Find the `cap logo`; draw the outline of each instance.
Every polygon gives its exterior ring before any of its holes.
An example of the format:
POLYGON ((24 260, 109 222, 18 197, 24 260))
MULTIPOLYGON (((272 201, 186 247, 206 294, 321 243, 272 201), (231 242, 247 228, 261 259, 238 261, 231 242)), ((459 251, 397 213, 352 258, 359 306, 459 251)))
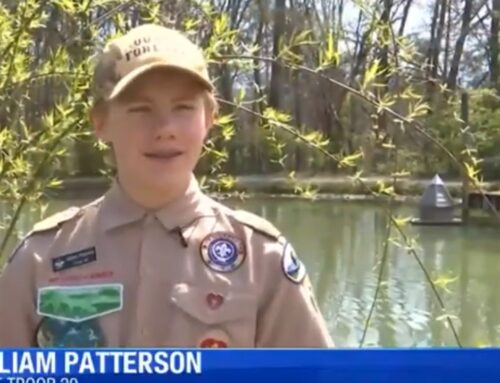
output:
POLYGON ((93 82, 93 88, 96 98, 110 99, 115 97, 138 76, 151 69, 158 67, 169 67, 183 69, 197 78, 212 91, 213 85, 210 80, 206 62, 201 49, 180 32, 167 28, 155 25, 145 24, 108 43, 100 56, 95 68, 93 82))
POLYGON ((134 45, 139 46, 143 43, 147 43, 151 42, 151 37, 144 37, 142 38, 141 38, 134 40, 134 45))
POLYGON ((129 62, 133 58, 137 58, 146 53, 153 52, 158 52, 159 50, 156 44, 151 42, 151 37, 145 37, 138 39, 134 40, 133 46, 130 50, 125 53, 126 61, 129 62))

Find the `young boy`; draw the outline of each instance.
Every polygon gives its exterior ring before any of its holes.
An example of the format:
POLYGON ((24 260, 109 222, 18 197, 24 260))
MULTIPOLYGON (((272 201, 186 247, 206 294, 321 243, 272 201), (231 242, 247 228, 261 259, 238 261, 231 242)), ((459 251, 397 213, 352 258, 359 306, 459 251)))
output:
POLYGON ((154 25, 143 25, 110 42, 100 57, 94 74, 95 106, 91 112, 91 120, 98 137, 112 146, 119 174, 111 188, 103 197, 84 207, 67 209, 38 223, 13 254, 0 277, 0 347, 330 347, 332 342, 317 306, 306 271, 291 246, 274 226, 263 219, 246 212, 232 210, 216 202, 201 192, 192 172, 199 158, 205 138, 213 122, 216 106, 213 89, 201 51, 179 32, 154 25))

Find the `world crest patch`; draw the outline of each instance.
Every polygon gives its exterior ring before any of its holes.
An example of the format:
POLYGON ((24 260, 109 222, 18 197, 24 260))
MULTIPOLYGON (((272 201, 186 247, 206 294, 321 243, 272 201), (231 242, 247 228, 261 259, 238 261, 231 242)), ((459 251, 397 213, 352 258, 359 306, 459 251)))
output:
POLYGON ((206 265, 210 268, 215 271, 224 273, 233 271, 239 267, 244 262, 246 255, 245 247, 243 241, 231 233, 221 232, 215 232, 217 233, 212 233, 205 237, 201 243, 200 251, 201 257, 206 265))

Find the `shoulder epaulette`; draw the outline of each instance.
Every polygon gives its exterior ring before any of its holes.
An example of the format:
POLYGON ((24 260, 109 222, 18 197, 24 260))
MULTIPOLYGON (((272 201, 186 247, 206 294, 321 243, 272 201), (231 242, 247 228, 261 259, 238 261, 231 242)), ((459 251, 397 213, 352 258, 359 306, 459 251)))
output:
POLYGON ((282 236, 281 232, 271 223, 265 219, 257 215, 244 210, 235 210, 232 215, 240 222, 245 225, 250 227, 256 231, 277 240, 282 236))
POLYGON ((72 207, 62 211, 61 211, 50 216, 37 223, 33 226, 32 230, 27 233, 18 243, 12 252, 8 259, 7 263, 11 263, 17 254, 20 249, 30 237, 34 234, 43 232, 57 228, 60 224, 68 221, 78 215, 81 209, 77 207, 72 207))
POLYGON ((66 222, 77 216, 81 209, 77 207, 72 207, 65 210, 54 214, 35 224, 31 233, 32 234, 54 229, 58 227, 62 223, 66 222))

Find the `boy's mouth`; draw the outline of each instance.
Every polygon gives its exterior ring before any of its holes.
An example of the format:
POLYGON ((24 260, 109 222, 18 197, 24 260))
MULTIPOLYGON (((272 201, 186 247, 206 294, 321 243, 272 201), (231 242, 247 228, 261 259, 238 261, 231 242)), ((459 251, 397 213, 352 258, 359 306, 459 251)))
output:
POLYGON ((145 157, 150 159, 157 160, 168 160, 179 156, 183 154, 181 150, 175 150, 171 149, 173 150, 161 150, 146 152, 144 154, 145 157))

